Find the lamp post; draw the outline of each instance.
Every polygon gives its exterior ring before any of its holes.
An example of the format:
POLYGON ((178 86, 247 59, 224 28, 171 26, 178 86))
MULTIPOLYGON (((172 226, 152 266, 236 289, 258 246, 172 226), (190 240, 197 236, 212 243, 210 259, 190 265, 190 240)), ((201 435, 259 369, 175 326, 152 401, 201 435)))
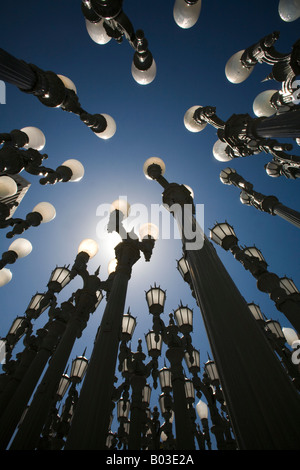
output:
POLYGON ((67 450, 73 449, 98 450, 105 449, 111 410, 111 399, 114 381, 114 375, 120 338, 122 319, 128 284, 134 264, 139 260, 142 251, 146 261, 150 260, 155 241, 152 237, 147 235, 140 242, 136 236, 127 234, 122 225, 124 214, 120 209, 114 209, 111 214, 109 228, 112 220, 114 224, 114 230, 119 232, 123 239, 115 248, 115 254, 117 262, 113 284, 97 335, 89 366, 81 392, 77 408, 67 440, 66 445, 67 450))
MULTIPOLYGON (((204 237, 202 249, 186 249, 186 234, 181 231, 183 245, 188 263, 196 297, 201 311, 214 358, 216 362, 230 418, 240 449, 264 449, 297 448, 299 441, 299 429, 298 424, 300 409, 299 397, 266 340, 262 335, 254 319, 249 313, 248 307, 208 240, 204 237), (286 411, 276 412, 275 407, 280 402, 286 411), (278 384, 270 394, 270 383, 278 384), (260 387, 256 387, 259 379, 260 387)), ((192 204, 190 193, 185 186, 168 182, 163 176, 165 165, 159 158, 150 159, 144 165, 144 171, 148 178, 154 179, 164 188, 163 201, 170 209, 175 202, 183 211, 185 203, 192 204)))
POLYGON ((213 241, 224 249, 230 251, 234 256, 257 280, 257 286, 260 291, 268 293, 275 304, 277 309, 282 312, 299 333, 300 329, 300 297, 299 292, 296 288, 292 293, 288 293, 280 279, 277 275, 268 271, 266 262, 261 252, 255 247, 250 247, 240 248, 238 244, 238 239, 232 226, 227 223, 216 224, 211 230, 210 235, 213 241))
POLYGON ((289 208, 281 203, 275 196, 266 196, 255 191, 252 184, 248 182, 233 169, 231 168, 226 168, 220 172, 220 179, 223 184, 235 186, 241 190, 240 197, 242 204, 253 206, 257 209, 272 215, 277 215, 300 229, 300 214, 299 212, 289 208))
POLYGON ((44 106, 55 108, 60 108, 68 112, 78 115, 82 121, 93 131, 96 136, 105 140, 110 138, 115 134, 116 126, 114 119, 110 116, 106 114, 89 114, 80 105, 75 84, 67 77, 56 74, 51 71, 44 71, 32 64, 28 64, 18 59, 2 49, 0 49, 0 79, 18 87, 21 91, 35 95, 44 106))

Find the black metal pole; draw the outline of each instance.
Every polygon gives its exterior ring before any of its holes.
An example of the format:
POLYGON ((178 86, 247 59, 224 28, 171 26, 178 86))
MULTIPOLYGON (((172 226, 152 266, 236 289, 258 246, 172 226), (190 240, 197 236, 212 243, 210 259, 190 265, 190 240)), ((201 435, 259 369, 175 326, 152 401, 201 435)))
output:
POLYGON ((275 115, 270 117, 258 118, 254 120, 255 124, 254 123, 253 129, 258 136, 264 138, 296 138, 300 136, 300 108, 295 110, 291 110, 287 112, 275 115))
POLYGON ((36 75, 28 64, 16 58, 4 50, 0 48, 0 79, 17 87, 27 91, 33 89, 37 81, 37 77, 36 75))

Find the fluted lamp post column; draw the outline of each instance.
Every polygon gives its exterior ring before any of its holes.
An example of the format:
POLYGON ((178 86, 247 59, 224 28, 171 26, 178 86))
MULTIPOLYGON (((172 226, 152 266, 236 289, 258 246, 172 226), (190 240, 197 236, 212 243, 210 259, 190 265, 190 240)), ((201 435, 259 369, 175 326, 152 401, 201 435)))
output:
POLYGON ((150 260, 152 249, 154 245, 154 240, 147 236, 141 241, 130 237, 125 231, 122 225, 123 217, 127 217, 127 213, 122 214, 120 205, 119 209, 115 209, 110 215, 114 223, 114 231, 119 228, 119 232, 123 239, 115 248, 115 254, 117 261, 114 280, 112 287, 97 335, 85 380, 82 387, 79 400, 65 447, 66 450, 99 450, 104 449, 109 429, 109 423, 111 411, 111 404, 114 381, 114 377, 121 331, 123 314, 128 284, 134 264, 140 259, 140 250, 144 253, 146 262, 150 260))
MULTIPOLYGON (((246 303, 223 265, 211 243, 204 237, 202 247, 195 249, 187 249, 186 234, 182 233, 182 239, 196 296, 203 318, 215 363, 216 362, 230 417, 239 449, 295 449, 299 447, 300 432, 299 428, 300 410, 299 397, 252 316, 246 303)), ((154 179, 164 188, 163 201, 170 209, 175 203, 183 209, 185 203, 192 204, 190 193, 185 186, 168 182, 164 177, 165 163, 161 160, 155 157, 147 160, 144 165, 145 175, 150 179, 154 179)))

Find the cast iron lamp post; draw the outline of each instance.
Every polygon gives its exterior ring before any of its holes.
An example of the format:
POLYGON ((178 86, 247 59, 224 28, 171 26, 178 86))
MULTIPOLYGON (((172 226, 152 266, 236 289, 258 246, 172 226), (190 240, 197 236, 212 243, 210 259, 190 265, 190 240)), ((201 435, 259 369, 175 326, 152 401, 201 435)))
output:
POLYGON ((144 32, 141 30, 134 31, 133 25, 122 9, 123 0, 82 0, 82 12, 84 16, 88 33, 92 40, 98 44, 105 45, 112 37, 120 44, 124 36, 135 51, 132 64, 131 71, 133 77, 136 82, 142 85, 146 85, 152 82, 156 75, 156 64, 151 53, 148 48, 148 42, 144 36, 144 32))
POLYGON ((275 304, 277 309, 282 312, 298 332, 300 331, 300 295, 297 289, 290 293, 286 290, 285 285, 289 284, 287 279, 282 282, 280 278, 275 274, 268 271, 266 262, 261 252, 255 247, 250 247, 240 248, 238 244, 238 239, 232 226, 227 223, 221 223, 215 225, 210 231, 210 236, 213 241, 225 250, 229 250, 234 256, 257 280, 257 286, 260 291, 268 293, 275 304))
POLYGON ((249 114, 232 115, 226 122, 220 119, 216 114, 216 108, 211 106, 202 107, 200 106, 193 106, 186 111, 184 118, 184 123, 186 128, 192 132, 199 132, 205 128, 208 123, 217 129, 218 140, 215 144, 213 150, 214 157, 221 162, 226 162, 238 157, 244 157, 257 154, 263 151, 269 153, 273 156, 273 160, 266 165, 266 171, 269 176, 277 177, 282 174, 288 178, 294 179, 300 177, 300 157, 295 155, 289 155, 284 151, 292 149, 292 144, 280 144, 274 137, 291 137, 298 138, 300 131, 300 110, 298 107, 287 112, 270 117, 252 118, 249 114))
POLYGON ((202 0, 175 0, 173 11, 173 16, 175 21, 178 26, 184 29, 188 29, 194 26, 198 20, 200 13, 202 0))
MULTIPOLYGON (((187 237, 180 227, 184 251, 186 256, 195 293, 203 318, 214 359, 216 363, 230 418, 239 449, 270 449, 297 448, 299 443, 299 430, 300 404, 298 395, 267 341, 261 333, 244 299, 239 292, 210 243, 204 235, 203 246, 197 249, 187 249, 187 237), (280 401, 280 413, 275 409, 280 401), (270 382, 275 385, 270 392, 270 382), (259 379, 260 386, 256 387, 259 379)), ((178 206, 184 211, 185 204, 190 205, 192 202, 190 193, 185 186, 169 182, 163 177, 165 164, 158 158, 149 158, 144 165, 144 172, 147 177, 155 180, 164 188, 163 199, 165 206, 172 210, 176 218, 180 217, 178 206)), ((195 226, 198 223, 193 218, 195 226)))
POLYGON ((37 96, 40 102, 46 106, 54 108, 60 108, 65 111, 78 115, 83 122, 93 131, 96 136, 103 139, 109 139, 115 134, 116 126, 114 119, 110 116, 106 114, 89 114, 80 105, 75 86, 73 82, 68 78, 50 71, 44 71, 32 64, 29 64, 16 58, 2 49, 0 49, 0 79, 6 82, 16 86, 22 91, 37 96))
POLYGON ((114 376, 119 345, 122 320, 128 284, 134 264, 139 260, 142 251, 146 261, 150 261, 151 256, 155 241, 152 237, 147 235, 140 241, 134 233, 126 234, 122 224, 125 215, 118 208, 112 211, 109 223, 109 231, 114 229, 120 233, 122 240, 115 248, 115 254, 117 261, 112 287, 97 335, 88 370, 81 391, 77 407, 72 421, 72 425, 66 443, 66 450, 74 449, 95 450, 105 449, 111 410, 111 398, 113 390, 114 376))
POLYGON ((235 186, 241 190, 240 197, 241 204, 252 206, 259 210, 273 215, 277 215, 300 229, 300 213, 284 205, 274 196, 266 196, 255 191, 252 184, 248 182, 233 169, 231 168, 226 168, 220 172, 220 179, 223 184, 235 186))

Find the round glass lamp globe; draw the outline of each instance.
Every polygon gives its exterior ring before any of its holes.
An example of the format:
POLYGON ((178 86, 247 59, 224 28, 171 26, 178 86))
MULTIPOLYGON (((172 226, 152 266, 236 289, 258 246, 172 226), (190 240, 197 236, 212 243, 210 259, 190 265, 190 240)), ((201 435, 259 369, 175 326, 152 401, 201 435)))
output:
POLYGON ((109 262, 108 267, 108 274, 110 274, 114 272, 115 272, 117 265, 117 259, 113 259, 109 262))
POLYGON ((199 132, 205 128, 207 124, 207 123, 200 124, 196 122, 194 118, 193 117, 194 114, 197 109, 202 107, 203 106, 196 105, 191 107, 186 111, 186 112, 184 116, 184 124, 187 130, 188 130, 195 133, 199 132))
POLYGON ((280 16, 283 21, 290 22, 297 20, 300 16, 300 0, 280 0, 278 7, 279 16, 280 16))
POLYGON ((155 79, 156 75, 156 64, 154 58, 151 65, 148 70, 141 70, 136 67, 134 63, 135 62, 132 62, 131 71, 133 77, 136 82, 141 85, 147 85, 149 84, 155 79))
POLYGON ((282 331, 286 339, 287 343, 291 346, 295 341, 299 340, 298 333, 297 335, 296 331, 291 328, 284 327, 283 326, 282 331))
POLYGON ((244 50, 241 50, 233 55, 227 62, 225 68, 225 74, 227 79, 232 83, 236 84, 241 83, 246 80, 253 70, 253 67, 251 67, 247 68, 243 66, 240 60, 242 55, 244 52, 244 50))
POLYGON ((9 250, 11 250, 17 253, 18 258, 22 258, 27 256, 27 255, 31 253, 32 249, 32 244, 27 239, 21 238, 19 238, 14 241, 13 241, 9 247, 9 250))
POLYGON ((66 88, 75 92, 76 95, 77 91, 77 90, 75 85, 72 80, 65 76, 57 74, 57 75, 61 80, 66 88))
POLYGON ((147 179, 152 179, 148 174, 148 168, 153 164, 160 166, 161 170, 161 172, 162 176, 165 172, 166 167, 165 164, 162 159, 161 159, 157 157, 149 157, 145 162, 143 166, 143 171, 147 179))
POLYGON ((278 90, 267 90, 262 92, 261 92, 255 99, 253 103, 253 110, 254 114, 258 117, 268 117, 272 115, 276 112, 275 108, 271 106, 271 104, 270 100, 272 97, 277 91, 278 90))
POLYGON ((12 273, 9 269, 5 268, 4 268, 0 270, 0 287, 1 287, 7 284, 12 278, 12 273))
POLYGON ((186 29, 190 28, 195 25, 199 17, 201 8, 201 0, 198 0, 198 2, 192 5, 185 2, 185 0, 176 0, 174 5, 173 12, 173 16, 176 23, 180 28, 186 29))
POLYGON ((206 403, 201 400, 200 400, 196 406, 196 410, 198 415, 200 419, 207 419, 208 417, 208 407, 206 403))
POLYGON ((32 148, 39 151, 43 149, 45 145, 46 141, 46 139, 44 134, 40 129, 30 126, 32 127, 25 127, 19 130, 23 131, 22 132, 26 133, 29 139, 28 143, 24 145, 24 148, 29 149, 27 148, 32 148))
POLYGON ((46 223, 52 220, 56 217, 56 212, 55 207, 51 204, 47 202, 41 202, 33 208, 33 212, 37 212, 41 214, 42 218, 42 223, 46 223))
POLYGON ((102 45, 106 44, 112 39, 111 37, 107 35, 106 31, 103 25, 103 21, 102 18, 99 22, 95 23, 89 21, 89 20, 85 19, 86 27, 88 33, 91 39, 96 43, 102 45))
POLYGON ((92 258, 97 254, 99 248, 97 242, 92 239, 83 239, 78 248, 78 253, 83 252, 87 253, 91 259, 92 258))
POLYGON ((81 180, 83 178, 84 174, 84 168, 82 164, 78 160, 74 159, 68 159, 61 165, 66 166, 71 169, 72 172, 72 176, 69 181, 73 182, 77 182, 81 180))
POLYGON ((115 210, 121 211, 124 216, 124 217, 128 217, 130 210, 130 204, 125 200, 119 199, 112 202, 110 209, 110 212, 112 212, 115 210))
POLYGON ((139 229, 139 234, 141 239, 146 238, 144 237, 150 236, 155 240, 157 240, 159 235, 159 230, 157 226, 155 224, 151 223, 146 223, 142 225, 141 225, 139 229))
POLYGON ((18 188, 16 183, 14 179, 8 176, 5 175, 0 177, 0 197, 9 197, 15 194, 16 194, 18 188))
POLYGON ((220 140, 217 140, 214 145, 213 148, 213 155, 215 159, 221 162, 226 162, 232 160, 232 158, 227 154, 225 150, 228 145, 220 140))
POLYGON ((102 113, 102 116, 106 119, 107 125, 106 129, 102 132, 98 133, 95 132, 95 135, 100 138, 104 140, 110 139, 115 134, 116 130, 116 123, 114 119, 111 116, 104 113, 102 113))

